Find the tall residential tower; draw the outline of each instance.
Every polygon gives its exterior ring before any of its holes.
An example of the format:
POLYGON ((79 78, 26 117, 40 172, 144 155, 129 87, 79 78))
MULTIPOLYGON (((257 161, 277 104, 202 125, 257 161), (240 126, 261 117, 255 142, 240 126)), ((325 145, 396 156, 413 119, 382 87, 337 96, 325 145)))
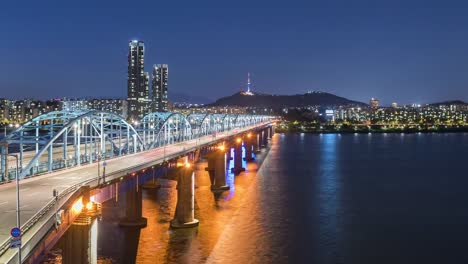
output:
POLYGON ((153 66, 152 92, 152 96, 153 112, 164 112, 168 111, 168 64, 159 64, 153 66))
POLYGON ((128 81, 127 85, 128 91, 127 97, 128 101, 128 118, 131 120, 139 120, 148 112, 149 94, 149 86, 148 88, 149 74, 144 72, 144 55, 145 51, 144 42, 139 40, 133 40, 129 42, 128 61, 128 81))

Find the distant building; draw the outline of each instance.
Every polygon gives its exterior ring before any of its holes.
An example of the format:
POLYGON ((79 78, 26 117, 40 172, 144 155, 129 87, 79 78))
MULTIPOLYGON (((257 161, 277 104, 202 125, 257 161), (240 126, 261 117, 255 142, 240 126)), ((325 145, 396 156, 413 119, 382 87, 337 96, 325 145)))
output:
POLYGON ((120 99, 89 99, 91 100, 87 100, 87 105, 88 109, 91 109, 104 111, 116 114, 121 116, 125 119, 129 118, 128 117, 128 103, 126 100, 120 99))
POLYGON ((128 79, 127 88, 128 112, 128 118, 134 120, 141 119, 144 115, 148 113, 149 91, 148 85, 149 79, 148 73, 144 72, 144 55, 145 51, 144 42, 139 40, 133 40, 129 42, 128 61, 128 79))
POLYGON ((371 98, 370 103, 369 101, 370 108, 376 110, 374 109, 378 109, 379 105, 379 100, 375 99, 376 98, 371 98))
POLYGON ((9 115, 9 108, 10 102, 8 99, 0 98, 0 123, 3 124, 8 123, 9 115))
POLYGON ((334 122, 335 120, 335 111, 332 109, 326 109, 324 115, 325 120, 329 122, 334 122))
POLYGON ((153 66, 152 93, 152 108, 153 112, 164 112, 168 111, 168 64, 159 64, 153 66))
POLYGON ((392 108, 398 108, 398 106, 396 102, 393 102, 391 105, 392 108))
POLYGON ((88 104, 86 100, 68 100, 66 99, 62 101, 62 109, 66 111, 71 111, 84 110, 88 109, 88 104))
POLYGON ((116 114, 122 116, 125 120, 128 116, 128 104, 126 100, 120 99, 79 99, 77 100, 66 100, 62 101, 62 109, 67 111, 90 110, 99 110, 108 112, 116 114))

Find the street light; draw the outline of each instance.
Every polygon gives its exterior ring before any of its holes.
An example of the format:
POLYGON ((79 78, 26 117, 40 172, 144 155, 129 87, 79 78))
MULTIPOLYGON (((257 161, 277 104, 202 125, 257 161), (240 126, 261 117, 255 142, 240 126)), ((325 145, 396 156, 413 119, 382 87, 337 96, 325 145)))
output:
POLYGON ((97 161, 98 165, 97 163, 98 167, 98 176, 97 174, 98 178, 98 186, 100 183, 100 166, 101 154, 98 152, 96 152, 96 156, 98 163, 97 161))
MULTIPOLYGON (((7 125, 5 125, 4 128, 4 137, 8 136, 7 135, 7 125)), ((13 124, 9 124, 8 127, 11 128, 13 127, 13 124)))
MULTIPOLYGON (((19 162, 18 155, 16 154, 2 154, 6 157, 10 156, 15 158, 16 160, 16 174, 15 178, 16 186, 16 204, 17 220, 17 224, 16 222, 17 227, 21 229, 20 222, 20 199, 19 194, 20 196, 19 189, 19 162)), ((21 244, 18 248, 18 263, 22 263, 21 260, 21 244)), ((8 170, 6 167, 6 175, 8 178, 8 170)))
POLYGON ((106 155, 104 151, 104 153, 97 152, 96 154, 98 162, 98 186, 100 183, 102 177, 103 182, 104 184, 105 182, 105 169, 106 165, 105 156, 106 155), (100 170, 100 166, 101 158, 103 159, 103 165, 102 163, 103 169, 103 175, 101 176, 100 170))

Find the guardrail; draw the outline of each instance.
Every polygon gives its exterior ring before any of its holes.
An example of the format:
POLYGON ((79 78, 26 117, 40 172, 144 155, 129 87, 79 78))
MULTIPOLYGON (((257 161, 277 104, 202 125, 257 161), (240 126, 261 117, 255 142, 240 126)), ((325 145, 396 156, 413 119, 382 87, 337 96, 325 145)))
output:
MULTIPOLYGON (((50 201, 43 207, 25 223, 21 226, 22 234, 23 235, 39 221, 50 209, 56 205, 56 203, 72 192, 77 190, 82 186, 93 181, 97 180, 97 177, 75 184, 71 186, 64 190, 58 195, 58 199, 53 199, 50 201)), ((10 239, 5 240, 0 246, 0 256, 2 255, 9 249, 10 239)))

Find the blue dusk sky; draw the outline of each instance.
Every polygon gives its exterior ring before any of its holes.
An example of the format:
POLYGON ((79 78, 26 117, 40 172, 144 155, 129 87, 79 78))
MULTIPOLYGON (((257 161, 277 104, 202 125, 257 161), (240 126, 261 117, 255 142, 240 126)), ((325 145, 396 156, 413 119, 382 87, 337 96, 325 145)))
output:
POLYGON ((127 60, 128 42, 133 39, 144 39, 146 47, 145 69, 150 72, 153 64, 169 63, 169 89, 175 92, 214 99, 237 92, 246 85, 247 72, 251 72, 254 90, 265 93, 292 94, 315 90, 330 92, 351 99, 367 102, 370 97, 376 97, 386 105, 394 101, 401 103, 423 103, 455 99, 468 100, 468 1, 348 1, 191 1, 153 1, 4 1, 0 8, 0 97, 14 98, 91 97, 126 97, 127 60))

